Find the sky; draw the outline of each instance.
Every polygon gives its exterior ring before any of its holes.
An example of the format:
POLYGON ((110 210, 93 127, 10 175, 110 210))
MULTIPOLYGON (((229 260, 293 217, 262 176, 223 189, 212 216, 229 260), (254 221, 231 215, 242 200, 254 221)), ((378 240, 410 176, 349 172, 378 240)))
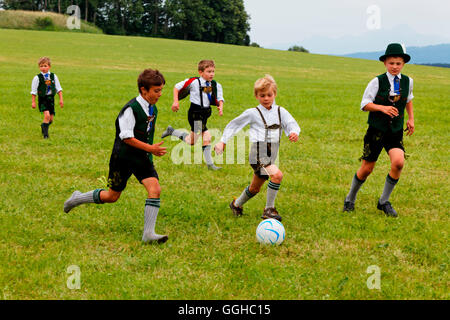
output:
POLYGON ((380 51, 390 42, 399 42, 409 46, 422 46, 446 43, 450 43, 450 0, 307 0, 244 0, 245 8, 250 17, 250 39, 265 48, 280 49, 285 50, 294 45, 300 45, 314 53, 331 54, 343 54, 357 52, 380 51))

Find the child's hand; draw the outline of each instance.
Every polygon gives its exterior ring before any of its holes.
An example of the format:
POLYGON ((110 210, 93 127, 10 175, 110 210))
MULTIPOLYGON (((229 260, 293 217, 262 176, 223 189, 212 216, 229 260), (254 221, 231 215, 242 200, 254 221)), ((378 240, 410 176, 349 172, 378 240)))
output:
POLYGON ((414 132, 415 127, 414 125, 414 121, 413 119, 409 119, 407 122, 407 127, 405 131, 407 131, 406 135, 409 136, 411 136, 414 132))
POLYGON ((167 148, 161 146, 164 142, 165 141, 161 141, 161 142, 156 144, 150 145, 149 152, 156 156, 162 156, 167 153, 167 148))
POLYGON ((293 134, 292 132, 289 136, 289 140, 292 142, 297 142, 298 140, 298 136, 297 134, 293 132, 293 134))
POLYGON ((219 106, 217 107, 219 112, 219 116, 223 116, 223 106, 219 106))
POLYGON ((399 115, 398 109, 392 106, 384 106, 381 111, 386 114, 393 118, 399 115))
POLYGON ((218 155, 222 154, 225 148, 225 144, 222 142, 220 142, 215 145, 214 149, 217 155, 218 155))
POLYGON ((32 104, 32 108, 35 109, 36 107, 36 102, 33 101, 32 104))
POLYGON ((174 102, 172 106, 172 110, 173 112, 177 112, 179 109, 179 102, 174 102))
POLYGON ((59 103, 61 107, 62 109, 64 105, 64 104, 63 100, 60 100, 59 103))

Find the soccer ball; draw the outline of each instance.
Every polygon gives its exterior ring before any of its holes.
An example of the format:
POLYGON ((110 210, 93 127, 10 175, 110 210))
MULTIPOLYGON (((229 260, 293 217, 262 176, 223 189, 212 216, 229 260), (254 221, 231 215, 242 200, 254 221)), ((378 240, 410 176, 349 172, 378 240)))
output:
POLYGON ((281 222, 275 219, 266 219, 259 224, 256 230, 256 237, 258 241, 262 244, 266 244, 279 245, 284 241, 285 237, 285 231, 284 227, 281 222))

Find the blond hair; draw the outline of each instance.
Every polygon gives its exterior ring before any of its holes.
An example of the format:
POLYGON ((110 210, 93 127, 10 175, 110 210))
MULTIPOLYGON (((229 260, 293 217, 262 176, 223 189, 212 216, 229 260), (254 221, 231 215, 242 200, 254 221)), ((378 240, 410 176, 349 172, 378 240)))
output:
POLYGON ((40 66, 45 63, 47 63, 50 67, 51 65, 51 61, 49 57, 41 57, 38 61, 38 66, 40 66))
POLYGON ((202 71, 203 72, 206 68, 211 67, 215 67, 215 64, 213 60, 201 60, 198 65, 198 71, 202 71))
POLYGON ((278 93, 277 92, 277 85, 274 79, 271 75, 267 74, 266 73, 265 77, 258 79, 255 83, 254 88, 254 92, 255 96, 261 91, 266 91, 270 89, 272 89, 274 94, 278 93))

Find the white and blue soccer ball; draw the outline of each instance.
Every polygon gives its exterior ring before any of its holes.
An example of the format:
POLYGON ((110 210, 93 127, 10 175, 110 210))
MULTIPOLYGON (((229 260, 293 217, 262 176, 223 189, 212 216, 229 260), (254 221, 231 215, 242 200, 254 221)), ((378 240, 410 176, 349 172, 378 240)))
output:
POLYGON ((262 244, 266 244, 279 245, 284 241, 285 237, 285 231, 284 227, 282 223, 275 219, 266 219, 259 224, 256 230, 256 237, 258 241, 262 244))

